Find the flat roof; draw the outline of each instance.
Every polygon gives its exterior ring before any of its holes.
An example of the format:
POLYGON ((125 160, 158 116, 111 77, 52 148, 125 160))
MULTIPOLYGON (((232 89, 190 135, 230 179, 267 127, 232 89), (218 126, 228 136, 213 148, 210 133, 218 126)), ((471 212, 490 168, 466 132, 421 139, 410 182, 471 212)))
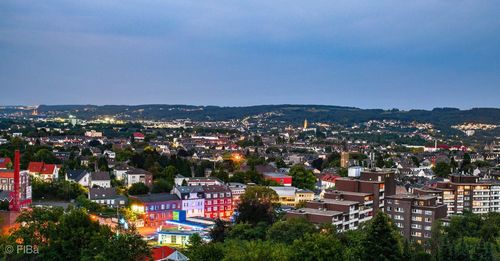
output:
POLYGON ((326 210, 322 210, 311 208, 302 208, 300 209, 288 211, 291 213, 306 214, 313 214, 317 215, 332 216, 341 215, 344 213, 339 211, 326 210))
POLYGON ((357 201, 344 200, 328 199, 324 199, 320 200, 314 200, 310 202, 327 203, 331 204, 348 205, 354 205, 361 204, 357 201))
POLYGON ((328 191, 324 194, 328 193, 331 194, 346 195, 363 196, 370 196, 374 195, 374 193, 370 193, 356 192, 344 191, 334 190, 330 190, 332 191, 328 191))
POLYGON ((167 201, 180 200, 178 196, 174 194, 164 193, 155 193, 157 194, 139 195, 135 196, 131 196, 131 198, 136 199, 143 202, 158 202, 167 201))
POLYGON ((280 178, 289 178, 293 177, 282 173, 276 172, 267 172, 262 174, 269 177, 280 178))

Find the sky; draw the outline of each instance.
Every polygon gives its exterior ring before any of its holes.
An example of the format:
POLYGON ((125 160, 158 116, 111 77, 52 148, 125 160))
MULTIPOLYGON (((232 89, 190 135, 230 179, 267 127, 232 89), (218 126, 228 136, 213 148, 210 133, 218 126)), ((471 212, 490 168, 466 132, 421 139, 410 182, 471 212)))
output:
POLYGON ((368 1, 321 1, 263 0, 242 1, 136 0, 87 0, 71 1, 49 0, 1 0, 0 8, 0 105, 79 104, 178 104, 240 106, 266 104, 324 104, 371 108, 428 109, 436 107, 454 107, 466 109, 476 107, 500 107, 500 1, 462 0, 368 1))

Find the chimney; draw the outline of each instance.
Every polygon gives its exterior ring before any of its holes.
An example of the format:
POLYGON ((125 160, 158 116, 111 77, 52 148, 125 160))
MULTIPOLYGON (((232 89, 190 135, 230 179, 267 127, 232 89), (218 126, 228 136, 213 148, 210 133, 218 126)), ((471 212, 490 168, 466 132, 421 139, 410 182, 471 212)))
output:
POLYGON ((12 194, 12 199, 10 207, 11 212, 12 211, 19 211, 20 209, 19 203, 20 197, 20 168, 20 154, 19 150, 15 150, 14 167, 14 190, 12 194))

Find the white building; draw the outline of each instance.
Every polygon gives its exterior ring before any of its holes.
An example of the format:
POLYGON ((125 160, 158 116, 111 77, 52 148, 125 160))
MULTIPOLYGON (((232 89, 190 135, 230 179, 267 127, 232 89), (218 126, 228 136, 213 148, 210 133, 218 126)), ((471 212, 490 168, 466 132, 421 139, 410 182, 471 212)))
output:
POLYGON ((92 187, 111 188, 111 180, 110 176, 108 172, 92 172, 90 176, 90 182, 89 187, 92 187))

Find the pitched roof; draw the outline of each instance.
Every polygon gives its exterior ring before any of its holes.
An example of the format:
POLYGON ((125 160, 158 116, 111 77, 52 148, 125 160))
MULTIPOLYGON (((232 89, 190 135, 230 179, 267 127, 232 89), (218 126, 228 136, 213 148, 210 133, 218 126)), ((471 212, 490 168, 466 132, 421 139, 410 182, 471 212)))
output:
POLYGON ((195 193, 204 192, 203 186, 176 186, 180 193, 195 193))
POLYGON ((58 165, 54 164, 47 164, 43 162, 30 162, 28 166, 28 171, 32 173, 47 174, 53 174, 55 171, 56 167, 58 167, 58 165))
POLYGON ((0 171, 0 178, 14 178, 14 172, 10 170, 2 170, 4 171, 0 171))
POLYGON ((128 170, 127 169, 126 174, 131 175, 139 175, 143 174, 148 175, 152 175, 152 173, 143 169, 137 168, 132 168, 128 170))
POLYGON ((159 247, 155 247, 152 249, 152 253, 151 257, 152 257, 154 261, 165 260, 167 260, 167 257, 174 253, 176 250, 170 247, 166 246, 157 246, 159 247))
POLYGON ((42 170, 44 163, 42 162, 30 162, 28 166, 28 171, 31 172, 36 173, 40 173, 42 170))
POLYGON ((145 135, 139 132, 134 132, 133 135, 134 138, 144 138, 145 136, 145 135))
POLYGON ((41 171, 40 170, 40 174, 53 174, 57 166, 56 164, 44 164, 41 171))
POLYGON ((92 172, 91 175, 91 180, 97 181, 95 180, 101 180, 105 181, 106 180, 110 180, 110 174, 107 172, 92 172))
POLYGON ((87 171, 85 170, 80 169, 78 170, 68 170, 67 173, 67 178, 71 180, 73 180, 77 182, 81 180, 87 173, 87 171))
POLYGON ((89 195, 90 199, 104 199, 115 198, 116 196, 116 189, 114 188, 90 188, 89 191, 89 195))

